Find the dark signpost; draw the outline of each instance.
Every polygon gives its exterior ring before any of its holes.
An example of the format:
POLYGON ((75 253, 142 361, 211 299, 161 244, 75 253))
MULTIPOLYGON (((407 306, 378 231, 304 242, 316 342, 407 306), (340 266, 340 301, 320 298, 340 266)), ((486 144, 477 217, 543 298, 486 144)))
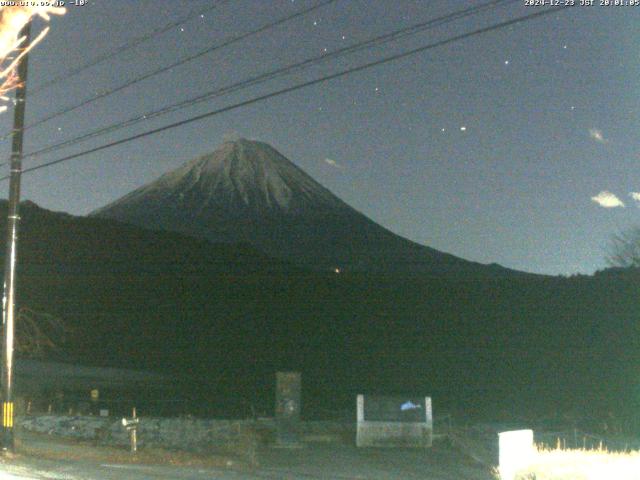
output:
POLYGON ((276 420, 276 430, 277 432, 276 445, 283 448, 297 448, 301 447, 301 443, 299 439, 300 413, 301 403, 301 376, 299 372, 276 372, 276 404, 275 408, 276 420))

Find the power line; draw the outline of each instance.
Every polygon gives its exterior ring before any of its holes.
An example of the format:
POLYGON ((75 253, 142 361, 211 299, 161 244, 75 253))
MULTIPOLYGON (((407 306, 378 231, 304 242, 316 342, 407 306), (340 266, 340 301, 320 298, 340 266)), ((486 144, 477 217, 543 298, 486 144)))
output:
POLYGON ((235 83, 165 107, 136 116, 124 121, 100 128, 26 154, 24 158, 36 156, 70 146, 91 138, 113 132, 162 115, 184 109, 214 98, 242 90, 314 65, 323 62, 365 49, 381 45, 411 35, 419 33, 427 29, 442 25, 498 6, 502 4, 514 3, 520 0, 493 0, 484 4, 454 12, 450 14, 423 22, 398 30, 324 54, 312 57, 302 61, 235 83))
MULTIPOLYGON (((115 141, 74 154, 70 155, 39 165, 25 169, 23 173, 31 172, 123 144, 175 128, 249 105, 278 96, 349 75, 350 74, 398 60, 461 40, 521 23, 568 8, 570 6, 559 6, 520 17, 485 27, 420 47, 335 73, 256 97, 180 121, 115 141)), ((4 176, 0 181, 4 181, 10 177, 4 176)))
POLYGON ((167 24, 152 31, 145 35, 136 38, 111 51, 105 53, 69 71, 41 84, 30 90, 30 95, 35 95, 72 76, 79 74, 85 70, 111 59, 121 54, 126 51, 136 47, 145 42, 197 17, 209 12, 230 1, 228 0, 217 0, 214 4, 186 15, 173 22, 167 24))
MULTIPOLYGON (((119 140, 97 147, 23 170, 27 172, 32 171, 69 160, 128 142, 187 124, 274 97, 356 72, 396 60, 450 43, 484 33, 527 21, 540 16, 549 14, 555 11, 567 8, 563 6, 538 12, 470 32, 437 42, 402 53, 398 54, 333 74, 260 96, 200 115, 119 140)), ((8 177, 2 177, 0 181, 4 180, 8 177)))
MULTIPOLYGON (((337 1, 338 0, 324 0, 313 6, 282 18, 246 33, 234 36, 225 40, 221 43, 215 44, 196 53, 183 58, 169 65, 157 69, 137 77, 107 91, 103 92, 69 107, 66 107, 54 113, 44 117, 26 126, 25 131, 42 124, 60 116, 71 112, 90 104, 98 100, 105 98, 143 81, 170 70, 208 54, 253 36, 309 13, 337 1)), ((9 138, 13 133, 7 133, 1 139, 9 138)))

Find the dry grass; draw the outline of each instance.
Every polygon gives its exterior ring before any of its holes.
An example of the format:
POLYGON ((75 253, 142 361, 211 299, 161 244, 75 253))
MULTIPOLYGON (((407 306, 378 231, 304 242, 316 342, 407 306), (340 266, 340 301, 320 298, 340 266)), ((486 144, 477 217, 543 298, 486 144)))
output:
POLYGON ((568 449, 564 450, 560 448, 550 449, 538 447, 533 464, 516 474, 516 479, 523 480, 640 480, 640 451, 620 452, 610 452, 602 448, 595 450, 585 450, 581 449, 575 450, 568 449))

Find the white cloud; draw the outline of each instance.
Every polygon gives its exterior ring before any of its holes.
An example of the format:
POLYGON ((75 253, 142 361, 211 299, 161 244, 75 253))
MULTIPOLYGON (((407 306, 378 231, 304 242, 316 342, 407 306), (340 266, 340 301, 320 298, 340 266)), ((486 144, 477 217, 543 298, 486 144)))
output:
POLYGON ((610 192, 606 191, 601 191, 598 195, 591 197, 591 200, 596 203, 605 208, 625 207, 625 204, 614 194, 610 192))
POLYGON ((591 138, 597 142, 603 144, 608 143, 608 139, 604 138, 604 136, 601 130, 595 128, 591 128, 590 130, 589 128, 589 134, 590 138, 591 138))
POLYGON ((633 200, 640 203, 640 192, 630 192, 629 195, 633 200))
POLYGON ((335 168, 342 169, 343 167, 334 160, 330 158, 325 158, 324 161, 327 164, 335 168))

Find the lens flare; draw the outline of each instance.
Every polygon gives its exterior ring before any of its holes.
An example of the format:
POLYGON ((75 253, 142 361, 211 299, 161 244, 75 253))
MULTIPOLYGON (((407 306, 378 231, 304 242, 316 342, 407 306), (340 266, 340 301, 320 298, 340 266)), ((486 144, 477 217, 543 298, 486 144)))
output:
MULTIPOLYGON (((25 55, 45 37, 50 28, 46 28, 35 37, 28 45, 24 45, 26 38, 20 35, 21 29, 35 16, 39 16, 46 21, 50 20, 50 15, 62 15, 66 12, 63 7, 45 6, 2 6, 0 12, 0 97, 4 97, 6 93, 20 86, 20 79, 16 72, 16 68, 21 58, 25 55), (12 56, 13 52, 17 52, 17 56, 12 56)), ((0 111, 6 110, 5 105, 0 111)), ((5 97, 0 100, 6 101, 5 97)))

